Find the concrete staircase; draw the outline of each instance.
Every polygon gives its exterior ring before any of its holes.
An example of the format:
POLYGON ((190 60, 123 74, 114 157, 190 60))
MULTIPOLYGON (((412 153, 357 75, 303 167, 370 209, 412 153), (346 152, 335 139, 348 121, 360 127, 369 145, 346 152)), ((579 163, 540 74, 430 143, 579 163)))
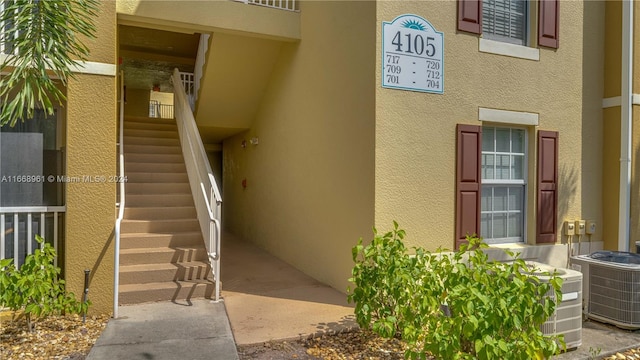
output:
POLYGON ((126 117, 124 123, 124 149, 126 185, 126 200, 121 232, 119 303, 129 304, 165 300, 178 300, 200 297, 210 298, 215 289, 205 247, 198 222, 179 141, 175 120, 138 117, 126 117))

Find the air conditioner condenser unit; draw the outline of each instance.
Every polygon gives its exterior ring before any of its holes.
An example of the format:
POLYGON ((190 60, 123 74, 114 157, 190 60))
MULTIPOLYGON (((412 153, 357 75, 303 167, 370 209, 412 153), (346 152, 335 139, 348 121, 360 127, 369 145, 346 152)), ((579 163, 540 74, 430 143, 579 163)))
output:
POLYGON ((640 329, 640 255, 626 252, 608 251, 598 251, 588 255, 581 255, 571 259, 572 265, 578 265, 584 275, 585 299, 585 313, 589 318, 603 322, 612 324, 625 329, 640 329))
MULTIPOLYGON (((547 320, 541 327, 543 334, 548 335, 564 335, 564 339, 567 349, 576 348, 582 344, 582 291, 583 275, 581 272, 569 269, 558 268, 542 263, 528 261, 527 264, 535 270, 530 273, 537 277, 543 282, 549 282, 551 276, 546 274, 551 274, 555 273, 564 280, 561 288, 562 298, 561 302, 557 304, 555 312, 547 320)), ((551 296, 555 297, 555 293, 551 296)))

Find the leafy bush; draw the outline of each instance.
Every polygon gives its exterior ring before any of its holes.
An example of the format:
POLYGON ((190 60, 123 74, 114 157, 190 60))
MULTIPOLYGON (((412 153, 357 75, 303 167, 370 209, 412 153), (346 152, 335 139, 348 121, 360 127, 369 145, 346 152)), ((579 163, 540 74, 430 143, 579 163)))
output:
POLYGON ((54 314, 77 313, 86 313, 91 302, 78 302, 73 293, 66 293, 64 280, 59 278, 60 268, 56 267, 53 262, 56 256, 55 249, 37 234, 36 241, 42 245, 42 249, 36 249, 34 253, 27 256, 23 264, 18 271, 13 263, 13 259, 0 259, 0 307, 6 307, 15 312, 21 310, 26 318, 29 331, 33 331, 33 322, 39 318, 54 314))
POLYGON ((394 222, 394 230, 380 236, 374 228, 374 240, 365 247, 361 240, 353 249, 354 266, 351 280, 356 286, 348 295, 349 302, 356 302, 355 313, 358 324, 364 328, 371 328, 382 337, 400 336, 409 346, 406 355, 411 358, 424 359, 429 354, 448 359, 533 359, 546 358, 558 352, 565 345, 562 336, 545 336, 539 328, 554 312, 556 305, 552 295, 561 300, 561 279, 552 273, 549 283, 543 283, 535 276, 530 275, 532 269, 514 253, 506 252, 516 260, 506 263, 490 261, 483 249, 489 246, 476 237, 467 237, 469 243, 453 253, 438 252, 432 253, 416 247, 414 256, 409 254, 402 241, 406 233, 394 222))

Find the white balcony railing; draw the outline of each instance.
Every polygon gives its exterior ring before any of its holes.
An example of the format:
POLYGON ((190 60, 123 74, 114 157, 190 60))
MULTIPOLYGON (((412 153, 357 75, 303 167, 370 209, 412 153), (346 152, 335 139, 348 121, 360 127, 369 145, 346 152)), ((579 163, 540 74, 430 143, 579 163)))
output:
POLYGON ((298 0, 236 0, 244 3, 262 6, 279 9, 283 10, 294 11, 300 10, 297 8, 298 4, 298 0))
MULTIPOLYGON (((0 259, 10 258, 14 258, 14 264, 17 268, 23 263, 26 256, 33 253, 39 244, 35 240, 35 234, 40 235, 58 251, 59 234, 62 227, 64 214, 66 210, 66 206, 33 206, 29 207, 0 207, 0 259)), ((54 264, 57 265, 57 257, 54 264)))
POLYGON ((150 100, 149 105, 149 117, 153 118, 174 119, 174 106, 170 104, 163 104, 155 100, 150 100))
MULTIPOLYGON (((13 45, 14 41, 8 41, 16 38, 18 34, 14 29, 13 21, 0 21, 0 54, 9 55, 14 55, 17 53, 17 49, 13 45)), ((4 12, 7 1, 0 1, 0 13, 4 12)))
POLYGON ((179 72, 180 83, 182 84, 182 87, 186 96, 192 112, 195 110, 195 86, 194 73, 183 72, 179 72))

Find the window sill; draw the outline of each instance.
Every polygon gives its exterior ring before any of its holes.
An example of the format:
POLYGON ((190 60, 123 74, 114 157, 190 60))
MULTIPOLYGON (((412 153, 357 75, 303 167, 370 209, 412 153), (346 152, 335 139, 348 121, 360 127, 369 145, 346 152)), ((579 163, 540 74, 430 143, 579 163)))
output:
POLYGON ((530 60, 539 61, 540 53, 539 49, 497 41, 479 38, 479 51, 481 52, 494 54, 530 60))

